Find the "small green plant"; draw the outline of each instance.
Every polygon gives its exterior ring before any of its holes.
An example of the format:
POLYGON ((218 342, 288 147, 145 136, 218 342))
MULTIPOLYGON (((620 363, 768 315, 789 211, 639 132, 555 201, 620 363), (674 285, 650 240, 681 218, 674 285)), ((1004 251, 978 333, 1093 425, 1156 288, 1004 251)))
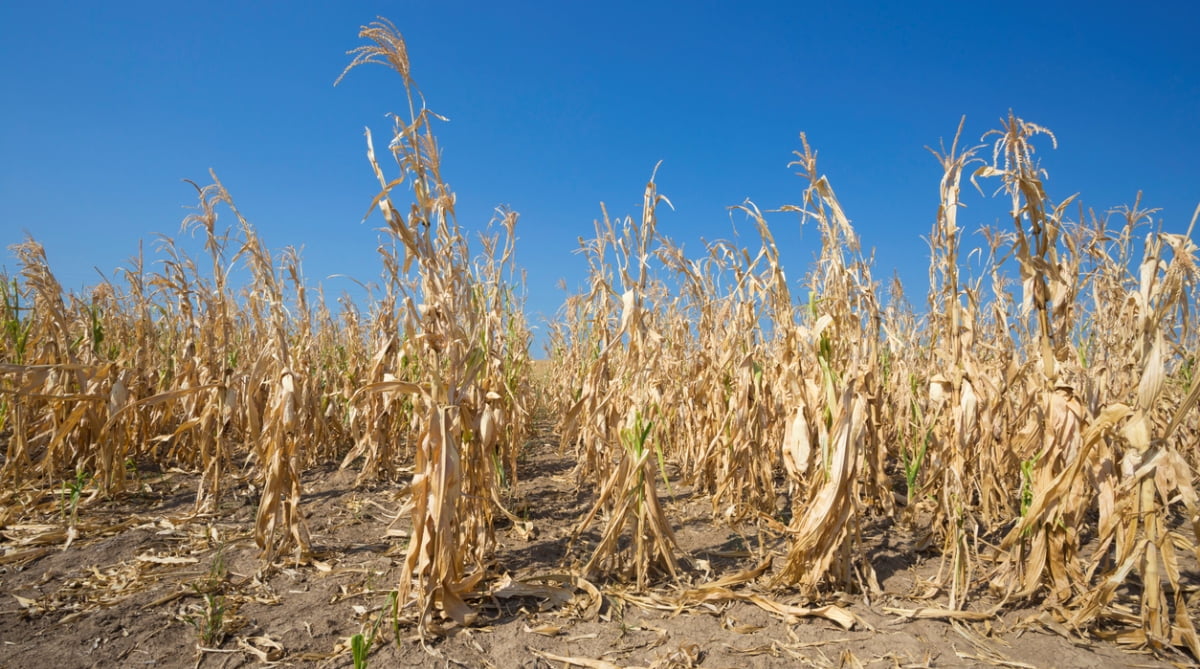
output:
POLYGON ((192 589, 204 600, 201 612, 190 621, 198 632, 201 644, 206 647, 220 646, 224 639, 224 618, 227 611, 225 599, 220 592, 228 574, 223 545, 215 553, 207 574, 202 580, 192 583, 192 589))
POLYGON ((915 501, 915 497, 920 493, 920 474, 923 464, 933 433, 933 425, 931 420, 927 426, 924 413, 916 399, 919 383, 916 375, 910 374, 910 385, 913 399, 910 400, 910 413, 911 425, 917 434, 916 443, 903 446, 900 450, 900 454, 905 474, 906 490, 910 505, 915 501))
MULTIPOLYGON (((621 440, 626 449, 630 452, 635 461, 640 461, 646 449, 646 442, 650 435, 653 425, 653 421, 644 421, 640 411, 635 414, 634 425, 630 428, 622 429, 620 433, 621 440)), ((639 470, 637 475, 638 509, 645 500, 645 486, 644 472, 639 470)), ((656 448, 660 467, 660 472, 669 489, 670 484, 666 477, 665 471, 661 469, 664 465, 661 449, 656 448)))
POLYGON ((351 649, 353 661, 355 669, 366 669, 368 665, 367 659, 371 644, 370 640, 366 640, 363 634, 357 633, 351 637, 351 649))
POLYGON ((498 450, 492 449, 490 453, 493 468, 496 473, 501 492, 506 493, 511 492, 508 478, 500 454, 498 450))
POLYGON ((908 446, 902 449, 901 453, 905 474, 907 495, 911 504, 920 492, 920 473, 932 434, 932 427, 928 427, 925 431, 917 446, 908 446))
POLYGON ((143 480, 141 476, 141 473, 136 461, 132 458, 126 458, 124 464, 126 478, 134 480, 136 484, 134 489, 139 493, 143 492, 143 480))
POLYGON ((1081 369, 1089 369, 1091 357, 1090 352, 1094 347, 1095 333, 1090 331, 1086 338, 1081 335, 1076 335, 1074 348, 1077 361, 1081 369))
POLYGON ((1034 495, 1033 490, 1033 473, 1040 454, 1035 455, 1021 462, 1020 467, 1021 474, 1020 505, 1020 516, 1024 519, 1032 503, 1034 495))
POLYGON ((386 612, 391 611, 393 629, 396 635, 397 643, 400 644, 399 632, 398 611, 396 605, 397 592, 393 591, 388 594, 387 602, 376 617, 367 634, 357 633, 350 638, 352 658, 355 669, 368 669, 368 657, 386 612))
POLYGON ((91 475, 81 469, 77 469, 74 480, 64 481, 62 488, 60 500, 60 512, 63 518, 68 521, 69 525, 73 526, 77 523, 78 507, 83 491, 91 479, 91 475))
POLYGON ((390 611, 390 619, 394 637, 398 646, 402 645, 400 611, 398 595, 397 591, 394 590, 389 593, 387 607, 390 611))
POLYGON ((228 575, 228 569, 224 553, 225 549, 222 545, 215 552, 207 574, 204 580, 195 585, 198 591, 207 594, 215 593, 220 590, 228 575))
POLYGON ((894 356, 889 349, 885 348, 880 351, 878 356, 879 360, 879 365, 882 378, 881 385, 886 386, 891 376, 894 356))
MULTIPOLYGON (((1197 358, 1194 356, 1188 356, 1182 363, 1180 369, 1180 378, 1182 382, 1183 390, 1190 393, 1195 376, 1195 371, 1197 358)), ((0 421, 1 426, 3 421, 0 421)))
POLYGON ((104 328, 101 319, 100 309, 98 305, 93 304, 88 307, 88 312, 90 319, 91 344, 93 352, 97 355, 101 355, 101 347, 105 338, 104 328))
POLYGON ((211 593, 202 593, 197 585, 192 586, 201 595, 204 603, 201 613, 194 617, 191 622, 198 632, 201 644, 206 647, 220 646, 224 639, 224 615, 226 611, 225 600, 222 595, 211 593))

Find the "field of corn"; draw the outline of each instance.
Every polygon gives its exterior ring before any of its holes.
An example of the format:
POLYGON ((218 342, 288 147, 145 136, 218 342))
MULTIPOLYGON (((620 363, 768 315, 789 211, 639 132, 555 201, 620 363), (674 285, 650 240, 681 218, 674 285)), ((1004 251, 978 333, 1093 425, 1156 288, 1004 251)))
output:
MULTIPOLYGON (((1070 199, 1052 200, 1034 154, 1055 144, 1051 131, 1010 114, 975 146, 961 136, 935 154, 945 172, 930 230, 928 286, 883 285, 807 140, 792 163, 805 181, 801 201, 781 209, 820 234, 815 263, 787 274, 763 212, 748 202, 738 208, 758 229, 754 246, 712 241, 695 257, 656 231, 656 209, 669 204, 650 181, 637 218, 601 218, 579 252, 589 271, 587 289, 569 298, 550 327, 548 363, 534 363, 515 246, 517 214, 503 211, 478 238, 461 228, 439 167, 440 153, 399 32, 385 21, 365 27, 349 68, 378 62, 399 73, 409 105, 380 149, 368 133, 368 159, 380 185, 369 215, 384 222, 391 242, 378 249, 381 291, 365 304, 311 294, 296 251, 269 251, 214 173, 182 228, 204 242, 199 259, 165 237, 153 261, 138 254, 120 277, 79 294, 63 290, 34 238, 14 246, 18 267, 0 276, 0 577, 88 539, 90 509, 109 501, 137 499, 147 472, 176 472, 197 480, 188 518, 197 523, 219 511, 235 485, 254 491, 253 537, 260 574, 321 563, 306 516, 306 473, 329 464, 354 473, 356 486, 396 491, 392 529, 404 556, 385 608, 395 626, 427 643, 479 622, 480 610, 497 597, 566 592, 599 608, 612 600, 679 611, 743 601, 785 620, 817 618, 849 630, 866 624, 846 603, 848 596, 898 618, 983 623, 1014 609, 1036 610, 1041 624, 1083 643, 1113 642, 1186 662, 1200 659, 1195 621, 1200 609, 1200 505, 1195 488, 1200 454, 1195 218, 1182 234, 1167 233, 1139 203, 1111 215, 1095 215, 1070 199), (575 488, 590 496, 572 531, 555 585, 513 582, 498 555, 506 533, 538 531, 518 490, 537 421, 549 423, 575 488), (725 569, 679 546, 675 501, 684 490, 705 506, 709 524, 755 532, 745 567, 725 569), (872 555, 891 532, 916 537, 909 556, 937 566, 909 608, 885 607, 872 555), (977 188, 1011 203, 1009 222, 983 232, 984 248, 966 247, 960 199, 977 188), (233 266, 246 268, 248 284, 230 285, 233 266)), ((362 667, 372 644, 387 642, 377 619, 344 649, 362 667)), ((220 625, 216 589, 196 588, 197 605, 220 625)), ((692 666, 698 657, 683 652, 658 666, 692 666)), ((580 658, 541 655, 547 661, 597 667, 580 658)))

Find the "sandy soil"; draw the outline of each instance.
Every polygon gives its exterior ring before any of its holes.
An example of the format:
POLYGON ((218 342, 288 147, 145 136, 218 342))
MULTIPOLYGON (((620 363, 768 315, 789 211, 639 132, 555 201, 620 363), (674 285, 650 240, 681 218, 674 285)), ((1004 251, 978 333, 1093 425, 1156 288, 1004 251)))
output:
MULTIPOLYGON (((22 517, 0 529, 0 667, 237 667, 258 665, 352 667, 349 637, 378 625, 379 635, 368 657, 371 666, 562 667, 568 657, 583 666, 722 667, 1098 667, 1162 667, 1187 665, 1186 656, 1160 657, 1054 631, 1037 610, 1009 610, 985 621, 913 619, 896 612, 937 605, 937 599, 917 599, 937 573, 938 559, 912 550, 908 534, 888 521, 873 521, 866 536, 883 595, 834 595, 829 602, 806 603, 787 593, 759 591, 777 602, 807 606, 834 603, 859 618, 851 630, 820 617, 788 619, 750 601, 714 602, 682 610, 655 609, 624 586, 600 583, 601 596, 565 575, 585 558, 599 535, 598 525, 570 545, 574 524, 585 514, 595 491, 576 488, 570 474, 572 463, 545 433, 529 448, 511 506, 532 524, 532 534, 506 523, 497 528, 499 547, 481 598, 477 624, 422 643, 404 620, 395 632, 387 597, 398 581, 405 542, 403 520, 387 535, 399 503, 395 484, 355 489, 355 471, 326 468, 306 472, 305 508, 317 557, 311 565, 263 567, 251 534, 257 495, 246 482, 238 484, 215 516, 190 517, 196 477, 182 472, 142 472, 142 492, 120 499, 82 504, 70 546, 61 512, 22 517), (203 623, 219 608, 221 625, 203 642, 203 623)), ((782 540, 749 524, 736 528, 712 522, 709 505, 678 489, 664 496, 681 545, 693 565, 684 579, 692 585, 754 567, 764 556, 783 554, 782 540)), ((970 608, 982 612, 992 603, 981 592, 970 608)), ((664 585, 655 592, 666 602, 674 591, 664 585)), ((44 508, 57 506, 48 496, 44 508)))

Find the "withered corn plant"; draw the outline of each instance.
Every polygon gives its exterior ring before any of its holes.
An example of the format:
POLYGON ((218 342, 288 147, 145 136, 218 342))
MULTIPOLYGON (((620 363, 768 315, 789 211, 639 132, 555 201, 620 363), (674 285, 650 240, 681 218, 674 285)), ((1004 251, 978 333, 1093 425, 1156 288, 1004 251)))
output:
POLYGON ((657 205, 668 200, 658 193, 653 176, 645 188, 641 220, 624 219, 619 236, 606 211, 602 224, 597 222, 598 238, 584 247, 595 270, 584 308, 593 311, 585 316, 592 340, 581 342, 591 350, 576 359, 581 385, 563 420, 564 440, 575 443, 582 452, 577 477, 602 481, 595 503, 574 531, 577 539, 604 510, 607 519, 599 542, 582 570, 588 577, 620 571, 634 576, 639 587, 644 587, 656 573, 675 579, 678 569, 676 540, 657 491, 664 454, 656 423, 663 419, 661 356, 663 343, 654 308, 654 298, 662 289, 652 278, 650 264, 656 239, 657 205), (621 288, 618 292, 603 259, 607 247, 612 247, 621 288), (622 551, 620 540, 627 527, 632 534, 626 550, 622 551))
MULTIPOLYGON (((421 97, 412 78, 405 42, 393 25, 382 20, 362 28, 359 35, 371 42, 350 52, 355 56, 342 75, 365 63, 383 63, 402 76, 409 108, 407 121, 397 117, 388 147, 401 172, 390 180, 377 161, 371 133, 367 132, 368 159, 381 188, 370 209, 379 208, 399 253, 384 252, 386 269, 393 279, 387 294, 401 305, 395 329, 384 333, 382 345, 372 361, 371 382, 357 390, 360 395, 391 394, 386 402, 402 401, 394 395, 407 394, 416 400, 411 409, 414 473, 410 487, 412 532, 399 587, 398 608, 415 598, 419 630, 437 629, 439 616, 460 624, 471 622, 476 614, 464 600, 486 575, 483 564, 494 543, 493 518, 497 510, 505 514, 498 488, 503 476, 513 476, 517 449, 524 438, 528 420, 523 371, 527 364, 528 337, 523 321, 513 316, 521 307, 511 286, 516 214, 504 211, 501 222, 504 236, 484 239, 484 259, 474 264, 466 238, 455 217, 453 193, 441 178, 439 150, 432 130, 433 112, 416 104, 421 97), (400 208, 392 201, 398 187, 408 187, 414 201, 400 208)), ((372 462, 384 462, 391 454, 369 453, 374 446, 359 446, 372 462)))
POLYGON ((787 374, 798 380, 780 379, 794 389, 792 416, 783 446, 792 465, 789 471, 796 493, 793 499, 794 517, 789 530, 790 544, 785 565, 775 578, 777 584, 798 585, 811 594, 823 585, 855 585, 864 591, 874 583, 874 572, 862 548, 862 518, 867 506, 890 510, 892 502, 880 435, 883 377, 881 366, 882 321, 869 261, 861 257, 858 237, 826 177, 817 171, 817 155, 802 134, 803 151, 796 154, 800 176, 808 181, 801 206, 787 205, 781 210, 798 212, 804 221, 815 220, 821 239, 821 251, 809 278, 808 324, 794 336, 800 352, 787 374))
POLYGON ((974 161, 978 146, 959 150, 964 118, 948 151, 933 152, 944 171, 939 190, 940 202, 931 236, 928 338, 915 352, 925 355, 904 361, 909 383, 899 380, 895 413, 905 419, 900 454, 906 480, 909 509, 918 508, 918 490, 933 492, 938 503, 933 507, 928 529, 941 538, 943 559, 936 586, 946 589, 948 608, 957 609, 965 603, 975 558, 970 547, 980 527, 975 517, 981 502, 986 499, 978 480, 992 461, 986 455, 986 434, 994 388, 980 369, 989 353, 985 344, 977 339, 979 286, 960 276, 959 269, 962 230, 958 224, 963 173, 974 161))

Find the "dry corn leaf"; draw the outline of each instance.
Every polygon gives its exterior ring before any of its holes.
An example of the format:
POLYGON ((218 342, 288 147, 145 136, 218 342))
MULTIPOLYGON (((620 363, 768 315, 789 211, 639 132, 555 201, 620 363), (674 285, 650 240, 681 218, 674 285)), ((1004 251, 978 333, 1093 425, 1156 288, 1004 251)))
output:
POLYGON ((33 599, 23 597, 13 594, 13 597, 22 608, 34 610, 40 610, 40 607, 37 601, 33 599))
POLYGON ((542 636, 553 637, 557 636, 563 632, 564 628, 562 626, 544 623, 533 627, 526 625, 523 626, 523 631, 527 633, 532 633, 542 635, 542 636))
POLYGON ((260 635, 251 637, 238 637, 236 640, 239 647, 257 657, 262 663, 273 663, 282 660, 284 656, 284 647, 278 642, 267 636, 260 635))
POLYGON ((567 603, 574 597, 574 593, 569 589, 545 584, 514 581, 507 573, 493 585, 489 593, 491 596, 501 599, 506 599, 520 597, 528 597, 542 600, 543 604, 542 610, 559 607, 567 603))
POLYGON ((974 621, 985 621, 994 619, 1000 609, 996 608, 989 611, 969 611, 928 607, 921 607, 913 609, 907 609, 884 606, 882 610, 899 616, 898 622, 919 619, 959 620, 974 621))
POLYGON ((194 564, 199 562, 198 558, 182 556, 162 556, 143 553, 135 557, 137 561, 156 564, 176 565, 181 564, 194 564))
POLYGON ((553 662, 558 662, 573 666, 584 667, 587 669, 636 669, 631 666, 625 667, 604 660, 588 658, 564 656, 528 647, 527 651, 540 658, 553 662))

